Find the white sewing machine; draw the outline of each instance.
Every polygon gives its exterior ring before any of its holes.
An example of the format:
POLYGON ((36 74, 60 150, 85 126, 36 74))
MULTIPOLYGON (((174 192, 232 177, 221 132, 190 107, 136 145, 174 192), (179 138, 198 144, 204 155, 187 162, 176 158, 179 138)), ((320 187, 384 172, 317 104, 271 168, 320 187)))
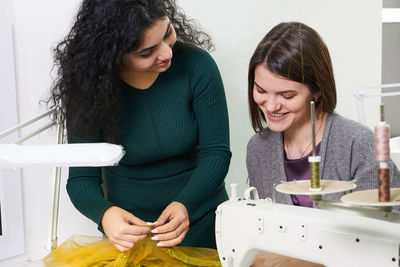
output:
MULTIPOLYGON (((359 266, 384 267, 388 266, 399 267, 400 233, 400 213, 396 211, 387 211, 383 209, 368 207, 351 207, 345 202, 352 203, 352 194, 347 194, 347 200, 342 197, 342 202, 336 202, 322 201, 318 203, 319 209, 302 207, 275 203, 270 199, 258 199, 256 188, 248 188, 243 199, 237 198, 235 186, 233 187, 230 200, 221 204, 216 211, 216 242, 222 265, 226 266, 249 266, 259 251, 266 251, 294 258, 322 264, 328 267, 359 266), (251 199, 251 192, 254 199, 251 199)), ((391 189, 392 204, 399 205, 400 197, 400 189, 391 189)), ((277 190, 283 192, 284 188, 277 188, 277 190)), ((286 186, 287 182, 281 185, 286 186)))
MULTIPOLYGON (((375 137, 383 147, 378 154, 385 157, 377 157, 379 164, 379 180, 378 189, 358 191, 345 195, 341 198, 341 202, 327 201, 322 199, 322 195, 348 191, 356 187, 355 181, 320 180, 319 167, 320 157, 316 155, 315 146, 315 104, 311 100, 312 142, 312 154, 309 158, 311 175, 310 180, 284 182, 273 188, 283 194, 308 195, 314 202, 315 208, 302 207, 275 203, 270 199, 259 199, 257 190, 251 187, 246 190, 243 199, 237 198, 236 185, 231 186, 231 199, 218 206, 216 213, 216 243, 222 265, 226 267, 230 266, 247 267, 252 263, 258 252, 263 251, 315 263, 322 264, 328 267, 390 267, 400 267, 399 255, 400 251, 400 213, 392 210, 392 206, 400 206, 400 188, 390 188, 390 178, 387 174, 388 167, 387 163, 389 150, 389 135, 385 133, 385 139, 375 137)), ((378 127, 388 127, 384 120, 384 110, 381 104, 381 121, 378 127)), ((380 128, 381 132, 387 128, 380 128)))

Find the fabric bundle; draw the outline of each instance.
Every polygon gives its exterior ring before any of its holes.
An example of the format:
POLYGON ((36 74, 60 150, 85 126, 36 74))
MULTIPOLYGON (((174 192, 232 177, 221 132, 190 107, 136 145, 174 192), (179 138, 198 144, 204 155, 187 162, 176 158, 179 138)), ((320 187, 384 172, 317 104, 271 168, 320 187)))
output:
POLYGON ((218 255, 217 250, 208 248, 186 247, 158 247, 156 241, 151 240, 149 236, 143 240, 135 244, 133 248, 125 252, 121 252, 114 247, 110 241, 106 238, 82 236, 73 236, 54 250, 43 259, 45 266, 55 266, 60 267, 65 266, 84 267, 88 266, 93 267, 150 267, 163 266, 167 267, 190 266, 221 266, 218 255))

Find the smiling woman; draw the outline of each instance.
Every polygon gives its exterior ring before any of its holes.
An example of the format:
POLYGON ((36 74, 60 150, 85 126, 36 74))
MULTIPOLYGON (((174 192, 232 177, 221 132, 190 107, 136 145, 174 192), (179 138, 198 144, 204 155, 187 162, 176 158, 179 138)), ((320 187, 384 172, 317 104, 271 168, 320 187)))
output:
MULTIPOLYGON (((291 195, 275 194, 275 186, 282 181, 310 180, 311 174, 308 159, 311 154, 313 138, 311 129, 310 102, 314 101, 316 106, 315 125, 317 130, 315 136, 316 154, 321 156, 320 178, 348 181, 358 179, 356 191, 375 188, 378 174, 375 160, 374 135, 370 129, 335 113, 336 101, 336 88, 331 60, 327 46, 315 30, 304 24, 297 22, 279 23, 264 37, 257 47, 250 61, 248 80, 248 98, 253 129, 257 132, 248 143, 246 160, 250 185, 256 187, 261 198, 274 198, 276 202, 308 207, 313 207, 313 203, 308 195, 291 195), (263 128, 263 122, 267 127, 263 128)), ((260 252, 251 266, 278 266, 273 262, 287 266, 322 266, 266 252, 260 252)), ((400 174, 395 164, 390 162, 392 177, 392 186, 400 187, 400 174)), ((343 193, 324 195, 324 199, 339 200, 343 193)))
MULTIPOLYGON (((336 105, 336 87, 328 48, 318 33, 307 25, 297 22, 278 24, 264 37, 257 47, 250 61, 248 81, 248 92, 250 111, 253 128, 257 132, 248 143, 247 152, 247 162, 250 184, 258 189, 261 198, 272 197, 275 184, 279 184, 282 178, 287 181, 310 179, 310 168, 308 164, 308 157, 311 153, 312 133, 311 128, 310 101, 314 101, 316 106, 315 124, 316 134, 316 152, 322 159, 320 170, 321 179, 334 179, 347 181, 358 179, 357 190, 361 190, 374 188, 378 179, 375 158, 375 145, 373 132, 366 127, 345 118, 334 112, 336 105), (263 128, 263 121, 268 126, 263 128)), ((308 196, 277 194, 277 202, 312 207, 313 203, 308 196)), ((400 174, 396 166, 390 161, 392 172, 392 186, 398 187, 400 183, 400 174)), ((325 197, 334 200, 339 200, 342 194, 332 194, 325 197)))

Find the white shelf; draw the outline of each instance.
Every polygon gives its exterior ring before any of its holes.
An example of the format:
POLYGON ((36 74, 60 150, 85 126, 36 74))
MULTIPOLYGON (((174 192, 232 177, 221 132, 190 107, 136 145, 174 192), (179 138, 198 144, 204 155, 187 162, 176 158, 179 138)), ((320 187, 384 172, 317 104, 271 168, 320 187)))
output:
POLYGON ((105 143, 80 143, 78 144, 62 144, 38 145, 0 144, 0 168, 18 168, 32 166, 68 166, 72 167, 79 166, 111 166, 117 164, 124 154, 122 146, 105 143))

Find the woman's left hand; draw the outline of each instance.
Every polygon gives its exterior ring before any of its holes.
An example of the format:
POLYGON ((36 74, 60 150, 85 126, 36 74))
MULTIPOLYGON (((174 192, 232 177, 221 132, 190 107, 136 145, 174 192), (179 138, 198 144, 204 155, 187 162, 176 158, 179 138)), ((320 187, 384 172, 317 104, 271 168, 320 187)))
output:
POLYGON ((153 226, 155 227, 152 231, 153 235, 152 240, 156 240, 160 241, 156 244, 159 246, 168 247, 176 245, 182 242, 185 236, 189 229, 189 216, 186 207, 182 204, 178 202, 172 202, 166 207, 156 222, 153 226))

